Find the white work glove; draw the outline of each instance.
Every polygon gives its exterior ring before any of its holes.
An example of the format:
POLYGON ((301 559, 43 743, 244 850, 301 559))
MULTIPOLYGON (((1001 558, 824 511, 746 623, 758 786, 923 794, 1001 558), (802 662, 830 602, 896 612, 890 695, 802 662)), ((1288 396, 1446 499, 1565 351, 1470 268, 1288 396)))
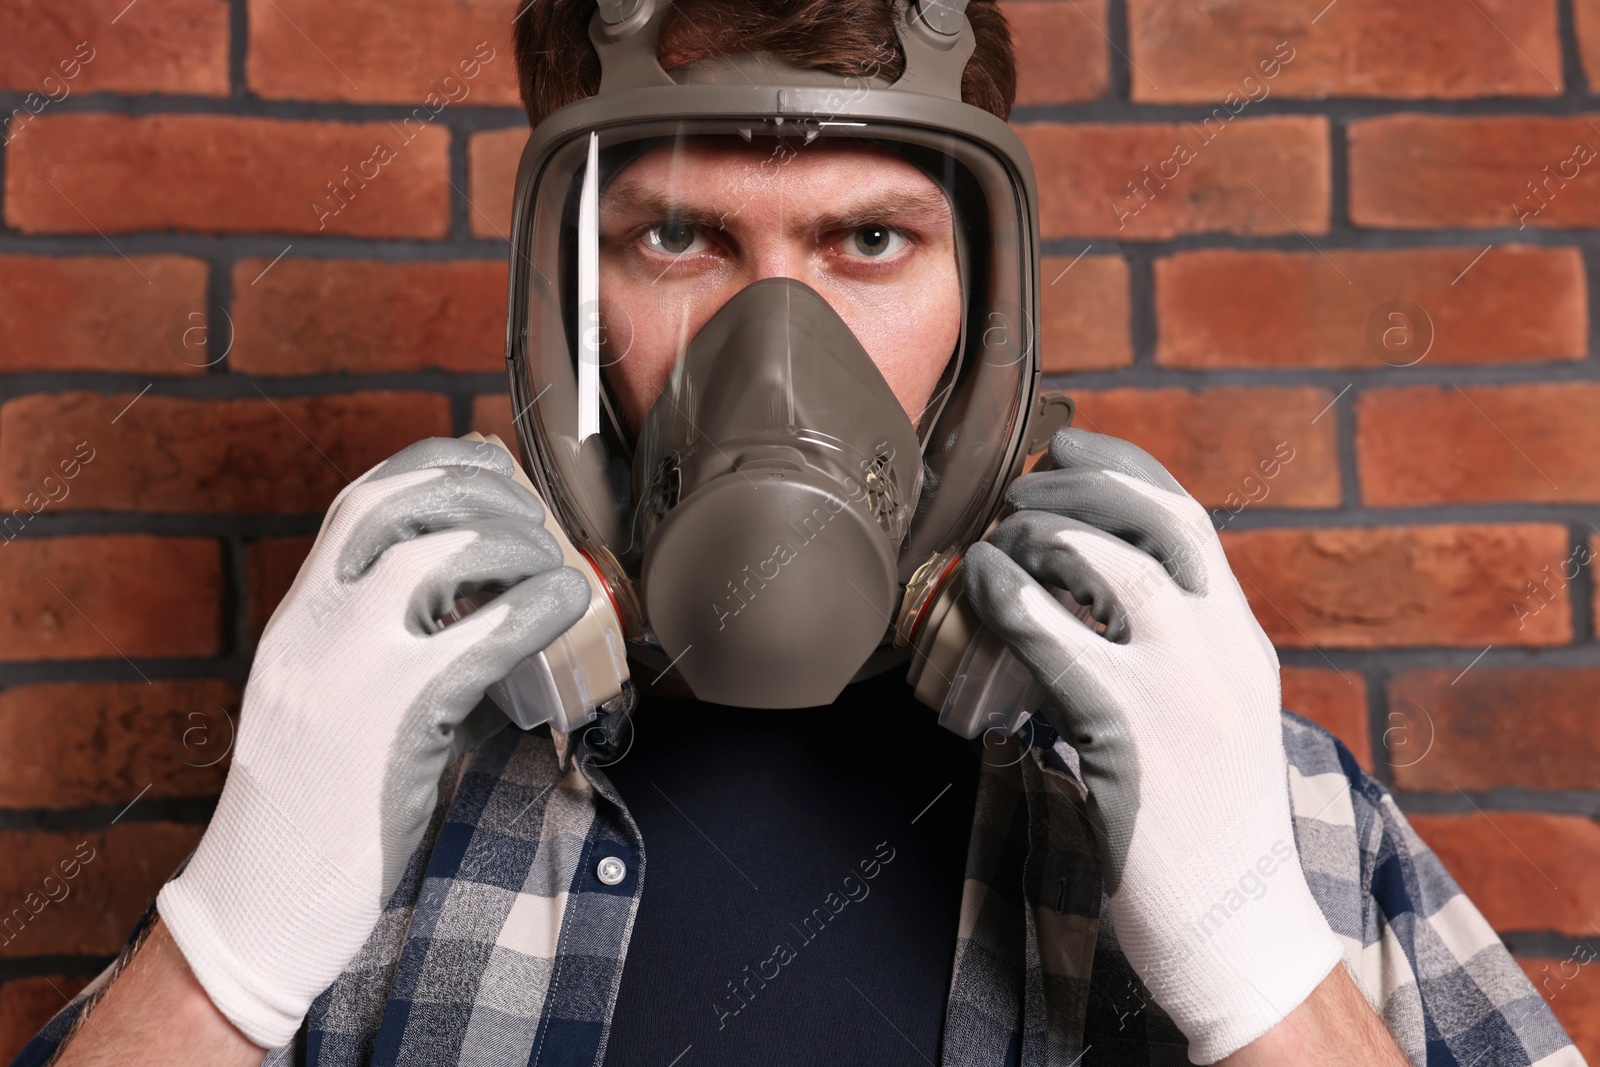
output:
POLYGON ((1341 958, 1341 946, 1307 887, 1293 835, 1281 726, 1279 662, 1251 611, 1204 510, 1147 452, 1116 438, 1068 428, 1054 436, 1048 453, 1056 469, 1022 476, 1007 489, 1007 501, 1018 510, 966 556, 966 590, 979 617, 1002 638, 1051 695, 1039 713, 1077 750, 1118 942, 1153 997, 1188 1037, 1191 1062, 1210 1064, 1264 1034, 1306 998, 1341 958), (1108 627, 1103 637, 1071 615, 1043 586, 1068 590, 1108 627))
POLYGON ((373 930, 436 806, 438 780, 450 759, 464 749, 467 727, 484 732, 488 704, 464 727, 487 688, 575 623, 589 604, 585 577, 561 564, 561 552, 542 526, 543 508, 536 495, 513 482, 511 454, 491 444, 431 438, 410 446, 358 478, 335 498, 303 567, 264 631, 246 686, 232 765, 213 818, 187 867, 158 892, 157 910, 210 999, 251 1041, 269 1049, 289 1044, 313 1001, 344 969, 373 930), (511 587, 471 615, 441 630, 434 622, 453 607, 454 595, 490 586, 511 587))

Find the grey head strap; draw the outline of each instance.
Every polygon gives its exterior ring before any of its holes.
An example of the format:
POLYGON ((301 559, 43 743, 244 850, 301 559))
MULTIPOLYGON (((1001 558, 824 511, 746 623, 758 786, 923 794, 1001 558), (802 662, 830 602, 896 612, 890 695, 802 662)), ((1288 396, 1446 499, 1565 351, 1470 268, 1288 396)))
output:
MULTIPOLYGON (((975 37, 964 12, 970 0, 892 0, 905 61, 904 74, 890 87, 961 101, 961 76, 975 48, 975 37)), ((590 23, 590 35, 603 69, 599 96, 631 89, 674 86, 682 83, 661 68, 658 56, 659 30, 673 0, 597 0, 597 10, 590 23)), ((800 84, 831 82, 845 76, 794 68, 763 56, 757 61, 768 78, 776 65, 800 84)), ((725 64, 745 82, 750 80, 739 55, 726 57, 725 64)))

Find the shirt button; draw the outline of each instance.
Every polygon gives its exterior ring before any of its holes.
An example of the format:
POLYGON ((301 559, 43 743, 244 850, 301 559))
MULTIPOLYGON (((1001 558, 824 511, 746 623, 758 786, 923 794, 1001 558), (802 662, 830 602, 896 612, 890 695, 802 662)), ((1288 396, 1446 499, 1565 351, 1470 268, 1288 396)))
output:
POLYGON ((621 859, 614 857, 607 857, 599 861, 596 872, 598 879, 606 885, 616 885, 621 883, 626 876, 627 871, 626 866, 621 859))

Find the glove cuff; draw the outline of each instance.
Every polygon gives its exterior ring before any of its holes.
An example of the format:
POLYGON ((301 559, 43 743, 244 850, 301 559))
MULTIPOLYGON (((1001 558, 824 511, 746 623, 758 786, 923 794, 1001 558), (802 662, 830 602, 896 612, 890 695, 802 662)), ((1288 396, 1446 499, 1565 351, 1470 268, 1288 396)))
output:
POLYGON ((313 1002, 357 952, 381 910, 345 873, 329 861, 283 816, 242 765, 235 764, 213 818, 187 867, 157 893, 157 909, 195 976, 219 1011, 254 1043, 270 1050, 289 1045, 313 1002))
POLYGON ((1190 1062, 1210 1065, 1255 1040, 1280 1023, 1318 987, 1342 958, 1342 945, 1329 929, 1324 936, 1308 937, 1304 931, 1291 940, 1293 946, 1281 944, 1264 949, 1246 975, 1242 970, 1231 977, 1230 994, 1216 997, 1205 1016, 1178 1023, 1188 1037, 1190 1062))
POLYGON ((1130 959, 1155 998, 1189 1040, 1189 1059, 1196 1064, 1211 1064, 1255 1040, 1283 1020, 1311 994, 1343 956, 1343 948, 1310 891, 1298 862, 1281 870, 1267 898, 1249 900, 1234 914, 1221 904, 1182 931, 1182 937, 1144 942, 1178 946, 1155 959, 1130 959))

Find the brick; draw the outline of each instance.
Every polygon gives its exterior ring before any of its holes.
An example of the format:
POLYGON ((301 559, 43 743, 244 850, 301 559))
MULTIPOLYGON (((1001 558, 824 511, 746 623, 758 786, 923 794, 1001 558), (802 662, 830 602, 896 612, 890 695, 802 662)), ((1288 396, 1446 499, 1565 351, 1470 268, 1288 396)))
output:
POLYGON ((251 91, 264 98, 419 103, 431 110, 457 106, 517 104, 518 90, 509 34, 519 7, 494 0, 456 0, 443 18, 432 0, 351 0, 334 6, 314 0, 248 0, 249 50, 246 75, 251 91))
POLYGON ((411 371, 438 368, 454 372, 501 372, 505 367, 506 266, 503 260, 391 263, 378 261, 287 258, 272 266, 267 258, 243 260, 234 267, 234 345, 230 358, 232 370, 265 375, 298 375, 411 371))
POLYGON ((1417 363, 1476 364, 1505 361, 1576 360, 1586 356, 1588 337, 1587 279, 1579 249, 1497 246, 1479 259, 1482 247, 1308 252, 1205 250, 1162 257, 1154 262, 1156 317, 1161 329, 1155 359, 1166 366, 1201 368, 1274 366, 1379 368, 1417 363))
POLYGON ((1395 768, 1392 781, 1402 789, 1453 792, 1458 789, 1483 791, 1498 788, 1600 790, 1600 720, 1594 715, 1594 693, 1600 690, 1600 669, 1524 668, 1486 668, 1478 665, 1463 674, 1458 670, 1415 670, 1400 675, 1389 683, 1389 704, 1422 711, 1434 737, 1428 756, 1395 768))
POLYGON ((0 852, 9 858, 0 873, 0 920, 13 920, 9 929, 0 928, 0 958, 63 955, 114 955, 120 951, 138 918, 182 860, 198 842, 204 826, 130 821, 105 831, 60 833, 56 832, 0 831, 0 852))
POLYGON ((1002 0, 1000 7, 1010 27, 1017 61, 1017 94, 1015 103, 1019 106, 1087 101, 1102 98, 1110 92, 1108 0, 1085 0, 1063 3, 1058 0, 1002 0))
POLYGON ((1353 121, 1349 127, 1350 215, 1357 226, 1401 229, 1534 227, 1577 228, 1600 226, 1600 198, 1595 192, 1600 161, 1600 129, 1585 117, 1544 117, 1522 116, 1466 117, 1403 114, 1353 121))
POLYGON ((1042 257, 1041 339, 1043 373, 1052 374, 1129 366, 1133 358, 1129 330, 1128 268, 1121 256, 1109 255, 1073 257, 1042 257))
POLYGON ((1364 768, 1372 769, 1372 753, 1369 730, 1365 679, 1355 671, 1339 671, 1331 669, 1290 667, 1281 668, 1283 706, 1321 725, 1346 745, 1364 768))
POLYGON ((87 392, 27 395, 0 406, 0 507, 16 507, 62 456, 72 455, 75 442, 88 440, 96 449, 94 460, 82 466, 68 496, 50 507, 66 511, 91 509, 203 513, 306 513, 322 511, 348 482, 410 443, 431 436, 449 436, 451 426, 448 397, 430 393, 373 391, 341 395, 234 399, 197 399, 148 395, 129 405, 135 394, 104 395, 87 392))
POLYGON ((471 417, 471 429, 482 434, 496 434, 514 453, 526 470, 529 465, 513 424, 510 396, 506 393, 483 394, 474 398, 471 417))
POLYGON ((1220 528, 1248 507, 1334 507, 1341 501, 1333 419, 1312 420, 1334 397, 1331 391, 1303 388, 1217 388, 1197 392, 1181 389, 1072 390, 1071 395, 1079 406, 1073 425, 1129 440, 1153 454, 1200 503, 1213 510, 1213 520, 1220 528))
MULTIPOLYGON (((1590 610, 1591 625, 1596 635, 1600 635, 1600 582, 1592 582, 1594 588, 1590 610)), ((1588 544, 1590 560, 1600 559, 1600 534, 1589 537, 1588 544)))
POLYGON ((1600 502, 1600 469, 1592 460, 1600 445, 1600 383, 1563 382, 1498 386, 1432 387, 1370 390, 1357 401, 1357 450, 1363 499, 1374 506, 1503 501, 1600 502))
POLYGON ((123 804, 148 786, 147 798, 216 796, 221 792, 239 704, 238 688, 220 680, 159 680, 118 683, 52 683, 20 686, 0 692, 0 748, 9 754, 0 772, 0 807, 34 809, 123 804))
POLYGON ((471 417, 471 429, 476 432, 497 435, 509 445, 516 439, 509 394, 504 392, 478 395, 473 401, 471 417))
POLYGON ((448 131, 438 126, 404 130, 396 123, 316 122, 206 115, 156 115, 140 117, 96 114, 43 116, 9 149, 5 179, 5 221, 23 232, 106 233, 158 230, 439 238, 449 226, 448 131))
POLYGON ((269 620, 296 577, 314 542, 314 536, 266 539, 248 543, 245 552, 248 578, 247 615, 252 644, 257 644, 269 620))
POLYGON ((1472 5, 1433 0, 1396 5, 1383 0, 1340 0, 1338 6, 1286 5, 1276 0, 1243 0, 1223 6, 1197 5, 1177 0, 1129 0, 1129 49, 1137 68, 1129 75, 1132 98, 1142 102, 1220 102, 1231 92, 1241 99, 1265 100, 1269 97, 1381 97, 1405 99, 1559 95, 1563 83, 1558 20, 1554 0, 1476 0, 1472 5))
POLYGON ((0 547, 0 661, 216 656, 221 650, 221 572, 219 548, 214 540, 137 535, 108 535, 17 539, 0 547))
POLYGON ((16 979, 0 985, 0 1062, 10 1063, 21 1050, 68 1001, 92 979, 85 977, 74 977, 56 974, 16 979))
MULTIPOLYGON (((80 0, 66 5, 47 0, 13 0, 7 5, 6 32, 0 36, 0 87, 34 93, 54 104, 75 95, 98 91, 221 96, 228 94, 228 7, 216 0, 141 0, 130 7, 127 0, 80 0)), ((39 108, 37 102, 25 102, 24 107, 39 108)))
POLYGON ((1576 948, 1568 955, 1552 958, 1516 958, 1526 975, 1549 1005, 1568 1035, 1588 1062, 1600 1062, 1600 968, 1596 967, 1596 941, 1585 938, 1584 948, 1576 948))
POLYGON ((1573 7, 1577 42, 1580 60, 1589 88, 1600 86, 1600 0, 1574 0, 1573 7))
POLYGON ((1600 897, 1600 826, 1590 819, 1574 815, 1497 811, 1457 815, 1407 813, 1408 821, 1436 854, 1496 931, 1552 931, 1578 936, 1593 936, 1593 902, 1600 897))
POLYGON ((183 256, 137 256, 128 261, 114 256, 11 256, 0 256, 0 289, 7 297, 0 305, 0 372, 82 370, 168 375, 201 374, 208 359, 202 343, 196 351, 185 347, 184 331, 197 322, 203 324, 209 269, 205 261, 183 256))
POLYGON ((1205 130, 1192 123, 1092 124, 1028 123, 1017 128, 1033 159, 1038 176, 1043 237, 1114 237, 1120 240, 1165 239, 1188 233, 1225 232, 1254 235, 1326 233, 1330 221, 1329 127, 1324 117, 1236 118, 1205 130))
POLYGON ((468 162, 472 233, 478 237, 498 237, 509 241, 516 171, 530 131, 524 126, 473 132, 468 145, 468 162))
POLYGON ((1572 636, 1566 595, 1520 629, 1507 606, 1520 595, 1521 582, 1546 562, 1567 555, 1567 530, 1559 525, 1530 523, 1227 531, 1221 536, 1235 574, 1270 640, 1282 647, 1378 648, 1396 646, 1480 647, 1487 645, 1549 646, 1570 643, 1572 636))

